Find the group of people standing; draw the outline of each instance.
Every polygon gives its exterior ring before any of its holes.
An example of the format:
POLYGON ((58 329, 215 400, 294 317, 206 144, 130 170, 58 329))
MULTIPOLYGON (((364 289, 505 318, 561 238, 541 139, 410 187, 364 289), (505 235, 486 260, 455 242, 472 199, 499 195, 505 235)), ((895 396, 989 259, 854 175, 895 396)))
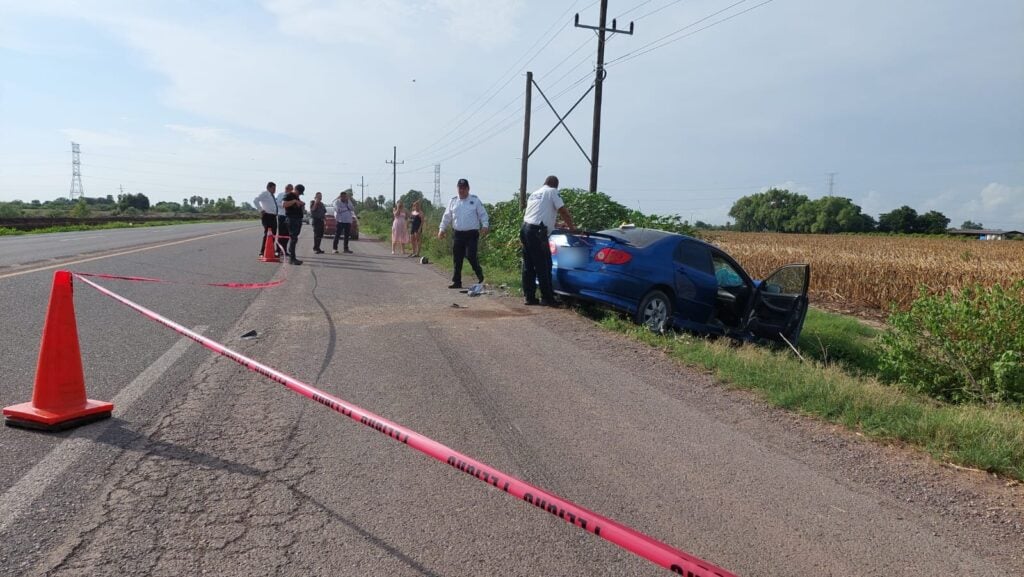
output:
MULTIPOLYGON (((551 283, 552 262, 547 240, 560 215, 569 231, 574 229, 573 220, 558 191, 559 181, 556 176, 547 176, 543 186, 528 197, 520 232, 523 258, 521 279, 526 305, 557 306, 551 283), (540 299, 535 295, 539 287, 540 299)), ((453 274, 450 289, 462 288, 462 269, 464 260, 468 260, 480 284, 485 280, 478 256, 479 239, 489 233, 489 218, 483 202, 470 192, 469 181, 463 178, 457 181, 457 195, 450 200, 441 219, 437 239, 444 239, 450 226, 453 230, 453 274)), ((303 185, 288 184, 280 195, 276 195, 276 184, 268 181, 266 189, 256 197, 255 204, 260 210, 265 235, 274 235, 277 241, 274 245, 276 251, 287 256, 291 264, 302 265, 295 255, 296 243, 302 228, 305 204, 301 199, 305 189, 303 185)), ((392 239, 392 255, 400 249, 405 256, 407 243, 412 245, 410 256, 419 256, 423 230, 427 224, 420 200, 415 200, 410 213, 401 201, 393 208, 392 239)), ((337 255, 339 240, 343 238, 343 253, 353 253, 349 249, 351 223, 357 219, 354 205, 347 191, 342 191, 332 204, 336 224, 332 251, 337 255)), ((309 209, 314 231, 314 253, 323 254, 321 244, 324 233, 327 207, 323 202, 321 193, 317 191, 309 209)), ((260 257, 264 255, 265 240, 261 238, 260 257)))
POLYGON ((411 207, 411 212, 406 210, 403 202, 399 201, 393 209, 392 238, 392 255, 396 254, 399 247, 402 255, 406 255, 406 244, 411 244, 411 252, 407 255, 414 257, 420 256, 420 252, 422 241, 422 230, 426 225, 425 217, 420 200, 415 200, 411 207))
MULTIPOLYGON (((306 203, 299 198, 304 194, 305 186, 301 184, 287 184, 283 192, 277 194, 275 182, 268 182, 264 191, 255 197, 255 205, 261 212, 261 220, 263 228, 259 256, 264 257, 267 235, 271 235, 276 239, 272 245, 277 256, 284 255, 290 264, 300 265, 304 262, 297 259, 295 250, 303 224, 306 203)), ((353 253, 349 249, 351 223, 356 219, 355 208, 346 191, 341 192, 333 204, 336 223, 333 247, 333 252, 337 255, 339 241, 343 236, 345 253, 353 253)), ((322 203, 322 192, 317 192, 309 208, 314 231, 314 253, 323 254, 321 243, 325 228, 326 206, 322 203)))
POLYGON ((296 185, 288 184, 282 193, 276 194, 276 183, 268 182, 265 190, 256 197, 255 203, 261 212, 261 219, 264 230, 264 236, 261 240, 259 256, 263 257, 266 245, 265 238, 268 233, 274 235, 276 242, 273 246, 276 254, 286 256, 290 264, 301 265, 303 261, 297 259, 295 255, 296 243, 302 227, 305 203, 299 197, 304 193, 305 187, 301 184, 296 185))

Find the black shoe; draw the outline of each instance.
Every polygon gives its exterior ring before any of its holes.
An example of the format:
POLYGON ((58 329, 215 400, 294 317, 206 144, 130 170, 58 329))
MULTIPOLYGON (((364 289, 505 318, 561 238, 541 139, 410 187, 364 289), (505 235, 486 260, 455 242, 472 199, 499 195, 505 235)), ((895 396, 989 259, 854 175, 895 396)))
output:
POLYGON ((559 308, 561 304, 556 301, 552 300, 542 300, 538 302, 540 306, 555 308, 559 308))
POLYGON ((527 299, 524 304, 527 306, 537 306, 541 304, 539 300, 533 299, 527 299))
POLYGON ((461 283, 454 283, 454 282, 447 287, 450 289, 461 289, 462 287, 461 283))
POLYGON ((289 263, 293 265, 302 265, 304 261, 293 258, 289 260, 289 263))
POLYGON ((353 251, 346 249, 343 252, 346 254, 354 254, 353 251))

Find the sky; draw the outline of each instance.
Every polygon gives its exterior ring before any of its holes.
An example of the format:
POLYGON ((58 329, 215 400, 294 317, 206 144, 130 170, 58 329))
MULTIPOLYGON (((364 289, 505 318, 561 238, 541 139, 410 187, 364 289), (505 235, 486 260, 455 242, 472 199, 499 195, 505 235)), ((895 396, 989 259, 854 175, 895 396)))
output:
MULTIPOLYGON (((393 147, 397 147, 397 194, 415 188, 434 198, 434 164, 440 164, 440 193, 447 200, 462 177, 485 202, 509 200, 518 192, 527 70, 534 73, 531 149, 559 121, 539 91, 564 115, 593 84, 597 35, 572 23, 597 25, 600 3, 587 0, 165 0, 0 0, 0 201, 56 198, 70 193, 72 141, 80 144, 83 191, 90 197, 142 192, 154 203, 198 196, 251 201, 267 182, 299 183, 330 198, 354 184, 356 194, 391 197, 393 147)), ((991 228, 1024 230, 1024 3, 1019 0, 645 0, 609 0, 608 14, 625 30, 634 21, 634 35, 613 34, 607 42, 598 188, 629 208, 723 225, 734 200, 776 186, 816 198, 831 194, 850 198, 873 217, 907 204, 921 213, 938 209, 956 226, 968 219, 991 228)), ((530 157, 528 191, 538 188, 549 173, 559 176, 563 187, 588 188, 590 165, 567 131, 560 127, 530 157)), ((592 91, 564 121, 589 156, 593 114, 592 91)))

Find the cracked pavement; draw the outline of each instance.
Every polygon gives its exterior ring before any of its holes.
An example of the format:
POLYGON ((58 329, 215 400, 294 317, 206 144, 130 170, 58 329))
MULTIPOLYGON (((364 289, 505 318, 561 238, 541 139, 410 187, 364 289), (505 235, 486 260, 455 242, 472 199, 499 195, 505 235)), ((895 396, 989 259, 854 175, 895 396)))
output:
MULTIPOLYGON (((1008 575, 1024 573, 1024 500, 1021 489, 987 476, 950 470, 913 451, 873 444, 841 430, 766 406, 748 393, 730 390, 652 350, 594 326, 570 311, 536 310, 495 294, 471 299, 444 288, 444 275, 406 259, 388 257, 382 244, 358 242, 356 255, 309 257, 303 267, 280 267, 288 283, 260 293, 224 333, 230 336, 258 328, 257 340, 224 339, 227 346, 554 493, 742 575, 846 575, 861 573, 1008 575)), ((188 378, 163 383, 154 411, 123 414, 108 422, 73 469, 3 535, 0 574, 7 575, 392 575, 667 575, 654 565, 524 504, 205 350, 181 362, 188 378)))

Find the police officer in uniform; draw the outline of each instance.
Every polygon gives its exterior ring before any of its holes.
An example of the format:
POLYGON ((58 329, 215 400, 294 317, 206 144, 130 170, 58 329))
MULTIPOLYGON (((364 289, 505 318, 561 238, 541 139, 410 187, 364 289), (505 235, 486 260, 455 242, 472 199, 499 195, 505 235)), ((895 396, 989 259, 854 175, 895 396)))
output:
POLYGON ((448 288, 455 289, 462 287, 461 274, 464 257, 468 259, 479 283, 483 283, 484 276, 478 260, 478 243, 481 235, 486 235, 489 230, 488 214, 478 196, 469 194, 470 188, 467 179, 459 179, 457 185, 458 195, 449 202, 441 221, 438 234, 439 239, 445 238, 447 229, 450 225, 454 229, 453 242, 453 261, 454 269, 452 283, 448 288))
POLYGON ((531 194, 528 199, 520 232, 520 237, 523 249, 522 284, 526 305, 557 306, 552 288, 551 273, 552 263, 548 240, 549 232, 554 228, 557 216, 561 215, 568 229, 574 230, 572 218, 558 192, 559 181, 556 176, 549 176, 545 179, 544 186, 531 194), (535 287, 539 284, 541 299, 536 300, 535 287))
POLYGON ((293 265, 300 265, 304 262, 296 258, 297 240, 301 230, 303 222, 304 210, 305 203, 299 198, 304 192, 305 188, 303 184, 299 184, 294 187, 293 191, 288 193, 283 199, 282 206, 286 212, 286 220, 289 233, 289 241, 287 253, 289 258, 289 263, 293 265))

